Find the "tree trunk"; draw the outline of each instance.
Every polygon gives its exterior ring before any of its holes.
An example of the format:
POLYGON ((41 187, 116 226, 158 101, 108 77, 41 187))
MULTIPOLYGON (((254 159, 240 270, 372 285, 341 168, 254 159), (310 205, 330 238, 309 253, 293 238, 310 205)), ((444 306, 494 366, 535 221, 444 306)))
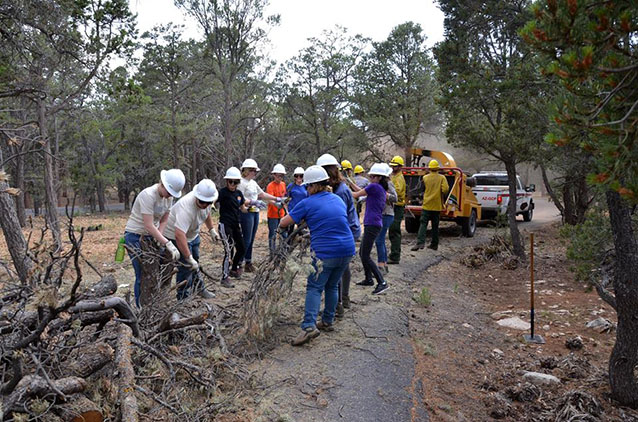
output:
POLYGON ((99 212, 103 213, 106 211, 106 207, 105 202, 106 204, 104 183, 101 179, 97 178, 99 179, 96 182, 96 191, 98 202, 98 206, 99 212))
POLYGON ((138 405, 134 391, 135 381, 135 374, 131 359, 131 331, 129 327, 123 324, 119 324, 116 345, 115 363, 117 367, 118 376, 117 381, 118 391, 122 422, 138 422, 138 405))
POLYGON ((614 287, 616 299, 618 320, 616 341, 610 357, 609 366, 609 374, 612 397, 622 405, 634 408, 638 407, 638 386, 635 369, 638 364, 638 320, 635 313, 638 308, 638 244, 632 227, 631 210, 629 206, 616 191, 607 191, 606 196, 608 206, 616 256, 615 261, 614 287))
POLYGON ((54 177, 55 179, 53 164, 54 159, 48 134, 46 110, 44 102, 38 99, 38 122, 41 140, 44 151, 44 179, 45 201, 46 214, 45 216, 48 226, 52 233, 55 244, 57 248, 61 248, 62 244, 57 208, 57 194, 54 177))
POLYGON ((179 149, 179 140, 177 135, 177 131, 176 114, 177 114, 176 107, 176 101, 173 99, 171 103, 171 136, 172 140, 173 160, 173 168, 180 168, 181 164, 181 155, 179 149))
MULTIPOLYGON (((33 266, 33 263, 27 254, 27 244, 23 234, 21 228, 15 208, 15 203, 13 199, 9 194, 4 192, 10 186, 5 182, 0 182, 0 216, 1 214, 0 222, 4 235, 6 244, 13 261, 17 273, 19 278, 23 284, 27 284, 29 280, 29 274, 33 266)), ((0 149, 0 162, 3 162, 2 152, 0 149)))
POLYGON ((519 257, 522 261, 526 261, 525 251, 517 224, 516 218, 517 198, 517 191, 516 166, 514 160, 505 160, 505 166, 508 174, 509 194, 509 199, 507 211, 508 219, 514 254, 519 257))
POLYGON ((86 378, 99 370, 112 361, 114 352, 110 345, 101 341, 100 343, 92 343, 80 348, 75 349, 64 365, 65 369, 65 374, 86 378))
POLYGON ((26 142, 24 142, 19 146, 12 149, 12 153, 16 154, 15 161, 14 182, 14 186, 20 190, 19 194, 15 198, 17 216, 21 227, 26 227, 25 193, 24 162, 24 155, 22 155, 26 149, 26 142))
POLYGON ((586 218, 586 214, 589 208, 590 202, 590 194, 589 187, 586 180, 585 176, 578 177, 575 191, 576 195, 575 200, 575 216, 577 224, 580 224, 584 222, 586 218))
POLYGON ((563 215, 565 223, 572 225, 577 224, 574 209, 575 208, 573 196, 573 192, 572 181, 570 178, 566 178, 562 191, 564 207, 564 215, 563 215))
POLYGON ((412 145, 410 145, 404 147, 404 153, 405 155, 404 157, 404 161, 408 167, 413 165, 412 160, 412 155, 411 148, 412 150, 412 145))
POLYGON ((546 168, 542 165, 540 166, 543 182, 548 194, 555 205, 561 214, 565 223, 565 210, 558 196, 551 185, 551 184, 547 175, 546 168))

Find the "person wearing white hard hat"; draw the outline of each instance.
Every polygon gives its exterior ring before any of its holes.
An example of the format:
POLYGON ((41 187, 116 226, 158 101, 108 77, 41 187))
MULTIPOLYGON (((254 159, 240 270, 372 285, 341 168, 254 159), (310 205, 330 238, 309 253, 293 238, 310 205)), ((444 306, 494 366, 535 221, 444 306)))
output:
POLYGON ((180 169, 161 170, 160 177, 160 182, 144 189, 137 196, 131 209, 131 214, 126 224, 124 237, 133 266, 135 274, 134 292, 135 302, 138 307, 140 306, 140 285, 142 268, 138 258, 141 254, 140 241, 143 237, 154 240, 165 247, 173 260, 178 260, 180 256, 179 251, 163 234, 169 216, 169 212, 175 198, 181 197, 186 178, 180 169))
POLYGON ((372 247, 383 226, 383 219, 382 215, 386 204, 388 186, 387 179, 388 172, 383 163, 375 163, 368 172, 370 183, 365 189, 360 189, 355 185, 351 185, 354 191, 352 195, 356 198, 367 196, 364 218, 364 232, 360 247, 360 256, 364 269, 365 279, 356 285, 369 286, 375 285, 372 279, 373 275, 377 282, 377 286, 372 293, 377 294, 383 293, 388 289, 388 285, 377 265, 375 265, 370 255, 372 247))
MULTIPOLYGON (((272 256, 276 247, 276 235, 280 220, 285 215, 285 211, 283 201, 276 204, 268 204, 267 214, 268 228, 269 250, 272 258, 272 256)), ((281 164, 276 164, 271 173, 273 177, 273 181, 268 184, 266 188, 266 192, 275 197, 282 198, 286 198, 286 186, 283 180, 284 176, 286 173, 285 167, 281 164)))
POLYGON ((263 200, 278 203, 283 203, 283 198, 273 196, 263 191, 254 179, 259 171, 259 167, 254 159, 248 158, 241 164, 241 180, 239 189, 247 200, 251 203, 247 213, 242 213, 240 221, 246 252, 244 258, 245 262, 244 271, 253 273, 252 258, 253 243, 257 232, 259 221, 259 210, 268 207, 263 200))
POLYGON ((382 163, 386 171, 386 176, 383 177, 388 186, 386 203, 382 215, 382 228, 375 241, 377 252, 377 265, 384 274, 388 274, 389 270, 387 264, 388 260, 388 256, 386 244, 386 236, 389 228, 394 220, 394 203, 396 203, 398 196, 394 185, 390 178, 392 171, 391 167, 387 163, 382 163))
POLYGON ((339 284, 343 274, 355 252, 355 243, 349 227, 345 205, 341 199, 329 192, 329 176, 323 168, 315 165, 306 169, 303 177, 309 193, 309 197, 300 201, 280 223, 282 229, 305 220, 310 232, 310 239, 313 256, 312 264, 314 271, 308 275, 306 292, 304 317, 301 326, 302 332, 291 342, 295 347, 306 343, 320 334, 319 330, 330 331, 334 330, 333 323, 337 305, 339 284), (321 297, 325 290, 324 308, 320 321, 317 320, 321 303, 321 297))
POLYGON ((241 178, 241 174, 239 169, 235 167, 230 167, 226 172, 224 178, 226 186, 219 190, 218 205, 219 203, 219 231, 224 249, 224 258, 222 266, 222 274, 221 285, 230 288, 234 286, 228 277, 239 278, 242 272, 240 265, 245 253, 245 248, 240 223, 240 218, 242 213, 246 213, 250 203, 245 199, 243 194, 238 188, 241 178), (232 267, 229 266, 232 259, 232 267))
POLYGON ((308 197, 307 189, 303 182, 303 177, 305 170, 301 167, 296 167, 293 173, 293 182, 289 183, 287 187, 288 197, 291 199, 288 203, 288 212, 292 211, 298 202, 308 197))
MULTIPOLYGON (((355 201, 350 190, 344 180, 343 176, 339 170, 340 165, 336 158, 330 154, 324 154, 317 159, 317 165, 322 166, 328 174, 330 179, 329 183, 332 188, 334 194, 340 197, 346 206, 349 226, 354 240, 356 241, 361 235, 361 229, 359 217, 356 212, 355 201)), ((339 303, 337 309, 337 317, 341 318, 344 314, 344 308, 350 308, 349 291, 351 276, 349 265, 344 272, 339 291, 339 303)))
POLYGON ((200 242, 201 244, 200 234, 201 224, 205 225, 213 241, 219 241, 219 235, 215 229, 211 214, 212 204, 218 199, 218 192, 214 182, 209 179, 203 179, 187 194, 171 208, 165 232, 166 237, 177 246, 181 254, 180 264, 177 275, 177 299, 182 300, 189 296, 194 292, 206 299, 216 296, 206 289, 199 270, 200 242), (185 284, 181 283, 188 280, 185 284))

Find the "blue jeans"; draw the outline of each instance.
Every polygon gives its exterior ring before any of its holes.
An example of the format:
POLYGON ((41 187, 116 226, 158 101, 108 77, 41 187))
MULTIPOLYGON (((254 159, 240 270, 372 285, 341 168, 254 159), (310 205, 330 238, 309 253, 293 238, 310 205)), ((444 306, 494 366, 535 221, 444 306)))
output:
POLYGON ((257 232, 259 221, 260 213, 256 212, 249 212, 245 213, 241 213, 240 220, 244 242, 246 250, 244 259, 246 263, 252 262, 252 255, 253 243, 257 232))
MULTIPOLYGON (((124 236, 125 240, 125 244, 129 247, 128 254, 131 260, 134 270, 135 275, 134 292, 135 303, 138 308, 140 305, 140 295, 141 289, 140 285, 141 281, 141 264, 138 257, 141 253, 140 241, 143 235, 129 232, 125 232, 124 236)), ((150 239, 152 237, 147 235, 146 237, 150 239)))
POLYGON ((390 226, 394 220, 394 215, 382 215, 382 227, 375 241, 377 252, 377 263, 386 263, 387 260, 386 235, 390 226))
MULTIPOLYGON (((177 290, 177 299, 180 300, 184 299, 190 295, 194 288, 198 291, 204 288, 203 282, 197 276, 197 282, 195 286, 193 278, 197 275, 188 267, 184 256, 180 257, 178 269, 176 278, 176 282, 178 285, 183 281, 188 279, 188 282, 177 290)), ((188 243, 189 250, 195 261, 199 262, 201 237, 198 235, 195 239, 188 243)), ((177 242, 173 239, 168 239, 174 244, 177 248, 177 242)))
POLYGON ((268 218, 268 232, 269 248, 271 256, 276 248, 276 232, 279 225, 280 219, 278 218, 268 218))
POLYGON ((344 257, 321 259, 315 259, 312 263, 314 270, 307 278, 307 283, 304 319, 301 328, 304 329, 316 326, 316 321, 319 311, 322 293, 325 291, 325 305, 322 317, 324 322, 329 324, 333 322, 338 299, 339 282, 352 257, 348 256, 344 257), (317 269, 320 264, 321 272, 317 269))

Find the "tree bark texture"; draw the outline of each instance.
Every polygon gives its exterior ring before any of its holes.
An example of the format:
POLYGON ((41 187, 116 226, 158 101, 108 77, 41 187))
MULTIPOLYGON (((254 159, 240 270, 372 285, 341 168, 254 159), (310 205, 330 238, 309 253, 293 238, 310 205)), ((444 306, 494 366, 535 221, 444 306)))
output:
POLYGON ((6 193, 1 193, 10 186, 5 182, 0 182, 0 225, 2 228, 7 246, 19 278, 23 284, 27 284, 30 279, 30 272, 33 267, 33 263, 27 254, 27 244, 22 231, 15 208, 15 203, 12 197, 6 193))
POLYGON ((114 352, 112 348, 107 343, 101 342, 87 345, 86 347, 79 348, 74 350, 69 357, 69 360, 65 363, 66 373, 83 378, 86 378, 99 370, 113 360, 114 352))
POLYGON ((152 241, 148 241, 141 239, 141 247, 143 259, 140 260, 142 269, 140 284, 140 302, 142 306, 147 306, 151 305, 155 302, 154 298, 162 291, 169 288, 173 273, 174 266, 168 258, 164 258, 165 265, 161 265, 159 256, 160 252, 159 247, 152 241))
POLYGON ((57 191, 55 185, 55 177, 53 163, 54 159, 48 134, 46 107, 43 100, 38 100, 38 122, 41 140, 44 152, 44 184, 45 196, 46 220, 50 230, 51 230, 56 247, 60 248, 62 244, 57 208, 57 191))
POLYGON ((94 300, 81 300, 68 310, 70 313, 83 312, 89 312, 100 311, 110 309, 114 309, 118 314, 131 328, 136 337, 140 337, 140 331, 137 319, 129 304, 122 297, 109 297, 104 299, 94 300))
POLYGON ((508 220, 512 242, 514 254, 524 261, 526 261, 525 251, 517 224, 516 218, 517 198, 517 191, 516 166, 514 160, 504 160, 508 176, 509 192, 509 199, 507 211, 508 220))
POLYGON ((15 159, 15 170, 14 183, 15 187, 19 189, 20 193, 15 197, 17 217, 21 227, 26 227, 25 194, 25 184, 24 153, 26 143, 23 142, 19 147, 15 148, 17 155, 15 159))
POLYGON ((638 408, 638 386, 635 369, 638 364, 638 319, 635 314, 638 307, 638 245, 632 225, 631 210, 629 206, 616 191, 608 191, 606 195, 616 255, 615 260, 614 290, 615 290, 618 320, 616 341, 610 357, 609 366, 609 372, 610 384, 613 398, 623 405, 638 408))
POLYGON ((118 334, 116 344, 115 363, 117 367, 117 381, 121 415, 122 422, 138 422, 138 406, 135 394, 135 375, 131 359, 131 329, 122 323, 118 328, 118 334))
POLYGON ((79 393, 86 389, 87 383, 84 379, 76 377, 68 377, 55 380, 51 380, 52 388, 44 377, 29 375, 24 377, 18 384, 13 392, 3 399, 2 412, 2 420, 6 420, 10 413, 14 411, 24 411, 23 404, 28 398, 35 397, 40 397, 53 395, 58 396, 58 392, 67 395, 79 393))

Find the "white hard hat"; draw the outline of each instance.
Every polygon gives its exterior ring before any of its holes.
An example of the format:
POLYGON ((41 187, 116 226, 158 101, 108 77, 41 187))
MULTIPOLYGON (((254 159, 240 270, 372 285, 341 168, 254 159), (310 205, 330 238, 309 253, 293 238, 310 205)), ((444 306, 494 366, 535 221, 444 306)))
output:
POLYGON ((228 169, 227 170, 224 179, 241 179, 241 174, 239 169, 233 166, 228 169))
POLYGON ((215 184, 212 180, 208 179, 203 179, 194 187, 193 191, 196 198, 204 202, 215 202, 218 197, 218 192, 216 188, 215 184))
POLYGON ((179 198, 182 196, 182 190, 185 184, 185 177, 183 173, 180 169, 171 169, 169 170, 162 170, 160 174, 160 178, 163 185, 172 197, 179 198))
POLYGON ((392 168, 389 164, 385 163, 383 163, 383 164, 386 169, 386 175, 387 177, 391 176, 393 172, 392 168))
POLYGON ((385 163, 377 163, 373 164, 369 172, 367 173, 370 175, 374 175, 387 176, 387 171, 385 167, 385 163))
POLYGON ((275 174, 286 174, 286 172, 285 167, 281 164, 276 164, 273 168, 272 172, 270 173, 275 174))
POLYGON ((304 173, 303 182, 305 184, 310 184, 328 180, 329 176, 324 168, 318 165, 314 165, 307 168, 304 173))
POLYGON ((293 175, 297 175, 299 174, 303 175, 305 171, 302 167, 298 167, 294 169, 293 175))
POLYGON ((333 165, 340 166, 339 162, 336 159, 333 155, 325 153, 317 159, 316 165, 320 166, 324 166, 333 165))
POLYGON ((245 159, 242 164, 241 167, 242 171, 245 168, 254 168, 258 171, 260 170, 255 160, 250 158, 246 159, 245 159))

